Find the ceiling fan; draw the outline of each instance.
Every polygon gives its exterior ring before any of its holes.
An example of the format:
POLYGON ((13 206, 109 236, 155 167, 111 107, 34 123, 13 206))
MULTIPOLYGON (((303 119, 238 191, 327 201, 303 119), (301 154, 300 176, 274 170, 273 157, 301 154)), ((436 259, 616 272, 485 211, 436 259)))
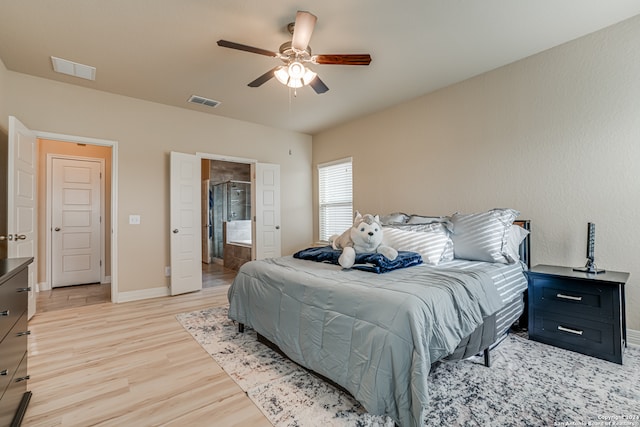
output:
POLYGON ((316 93, 321 94, 329 90, 325 84, 306 64, 310 63, 314 64, 355 65, 369 65, 371 61, 370 54, 330 54, 312 55, 309 43, 317 18, 316 16, 306 11, 297 11, 295 23, 290 23, 287 28, 292 36, 292 40, 284 43, 279 47, 279 52, 275 52, 225 40, 217 41, 218 46, 279 58, 285 64, 274 67, 247 85, 251 87, 258 87, 274 77, 283 84, 295 89, 308 85, 312 87, 316 93))

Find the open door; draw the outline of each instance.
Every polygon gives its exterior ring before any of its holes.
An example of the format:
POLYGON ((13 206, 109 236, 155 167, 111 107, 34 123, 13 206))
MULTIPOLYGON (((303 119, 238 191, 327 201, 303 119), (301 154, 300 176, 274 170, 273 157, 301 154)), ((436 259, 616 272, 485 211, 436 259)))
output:
POLYGON ((201 241, 201 202, 200 159, 193 155, 175 152, 170 152, 170 229, 171 275, 170 294, 175 295, 200 290, 202 286, 201 241))
POLYGON ((255 211, 255 235, 256 259, 272 258, 281 256, 280 206, 280 166, 277 164, 255 163, 256 206, 255 211))
POLYGON ((29 320, 35 313, 36 309, 35 287, 37 230, 36 225, 37 214, 36 183, 36 175, 37 149, 35 133, 30 130, 15 117, 9 116, 9 125, 7 180, 8 184, 8 218, 7 253, 9 258, 24 257, 33 257, 35 261, 28 266, 29 291, 28 306, 28 316, 29 320))

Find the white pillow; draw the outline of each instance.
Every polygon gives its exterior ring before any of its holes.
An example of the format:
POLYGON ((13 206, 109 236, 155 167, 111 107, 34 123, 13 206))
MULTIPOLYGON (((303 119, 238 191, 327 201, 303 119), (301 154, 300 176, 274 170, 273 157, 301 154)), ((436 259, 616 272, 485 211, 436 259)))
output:
POLYGON ((384 228, 383 244, 391 247, 399 251, 408 251, 420 253, 424 263, 435 265, 439 264, 442 259, 445 250, 450 239, 446 229, 429 231, 409 231, 393 228, 388 228, 384 228))
POLYGON ((490 262, 509 263, 507 252, 507 242, 508 232, 515 218, 519 215, 518 211, 511 209, 493 209, 487 212, 468 214, 455 213, 451 218, 453 225, 452 239, 454 244, 454 250, 455 258, 490 262))
POLYGON ((452 240, 450 236, 448 236, 448 239, 444 250, 442 255, 441 262, 448 261, 452 261, 454 258, 454 245, 452 240))
POLYGON ((508 231, 506 251, 506 256, 510 264, 520 261, 519 250, 520 245, 530 232, 522 227, 516 224, 512 224, 508 231))

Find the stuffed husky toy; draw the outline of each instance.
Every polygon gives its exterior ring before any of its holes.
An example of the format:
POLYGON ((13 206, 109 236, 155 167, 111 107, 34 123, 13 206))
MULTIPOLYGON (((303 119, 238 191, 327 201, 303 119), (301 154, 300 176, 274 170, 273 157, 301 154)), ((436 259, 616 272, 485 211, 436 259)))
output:
POLYGON ((334 250, 343 250, 338 260, 339 264, 344 268, 348 269, 354 265, 356 253, 379 253, 383 255, 391 261, 395 260, 398 254, 396 250, 388 246, 382 245, 383 235, 383 230, 378 215, 374 216, 369 214, 362 215, 356 211, 354 222, 353 226, 340 235, 334 235, 329 240, 334 250))

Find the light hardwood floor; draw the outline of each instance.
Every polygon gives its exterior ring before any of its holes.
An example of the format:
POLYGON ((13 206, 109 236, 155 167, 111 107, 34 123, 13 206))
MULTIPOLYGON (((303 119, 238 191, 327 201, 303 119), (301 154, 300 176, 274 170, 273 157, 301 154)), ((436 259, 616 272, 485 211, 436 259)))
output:
POLYGON ((61 287, 38 292, 36 305, 38 313, 41 313, 75 307, 80 307, 88 305, 97 304, 111 301, 111 283, 96 284, 61 287))
POLYGON ((236 384, 182 327, 175 318, 176 314, 227 304, 226 294, 232 275, 226 274, 226 283, 184 295, 117 304, 101 303, 37 313, 29 323, 29 389, 33 395, 23 423, 25 427, 86 426, 271 426, 269 422, 236 384))

